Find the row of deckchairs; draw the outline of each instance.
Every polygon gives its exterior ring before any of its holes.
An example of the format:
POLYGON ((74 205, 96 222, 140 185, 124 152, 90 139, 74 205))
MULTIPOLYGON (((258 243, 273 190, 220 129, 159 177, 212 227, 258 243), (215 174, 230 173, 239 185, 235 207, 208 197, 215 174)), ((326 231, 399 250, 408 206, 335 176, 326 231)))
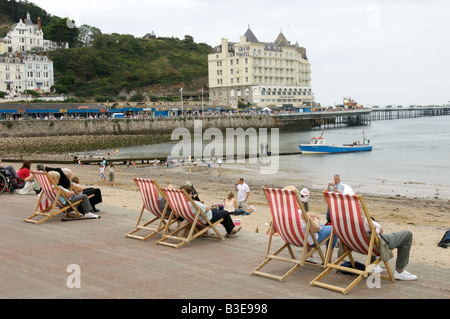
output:
POLYGON ((223 235, 215 227, 224 219, 220 219, 212 223, 189 195, 182 189, 177 189, 161 188, 155 180, 140 178, 134 178, 142 196, 143 204, 135 228, 124 236, 145 241, 163 230, 162 238, 157 241, 157 244, 179 248, 200 236, 216 238, 224 241, 223 235), (147 211, 153 215, 150 220, 146 222, 142 222, 142 218, 145 211, 147 211), (158 196, 163 196, 166 205, 161 209, 158 204, 158 196), (174 231, 170 231, 170 226, 178 221, 180 217, 184 222, 179 224, 174 231), (145 231, 147 235, 137 235, 141 231, 145 231), (166 214, 170 206, 171 214, 166 214), (207 233, 212 230, 213 234, 207 233))
MULTIPOLYGON (((272 216, 272 220, 266 253, 264 262, 250 273, 278 280, 282 282, 297 268, 304 265, 309 257, 316 251, 319 253, 324 271, 311 281, 310 285, 328 289, 346 294, 364 278, 368 278, 372 269, 382 261, 379 253, 380 249, 380 242, 368 210, 362 195, 346 195, 324 191, 323 193, 330 210, 330 216, 333 229, 330 236, 318 243, 311 228, 312 222, 305 212, 304 206, 299 197, 297 190, 280 189, 263 187, 263 191, 268 201, 272 216), (347 286, 343 287, 323 282, 324 277, 333 270, 339 270, 348 272, 357 276, 347 286), (273 260, 278 260, 294 264, 291 268, 280 277, 260 270, 273 260), (329 262, 332 248, 330 243, 327 250, 325 258, 321 248, 328 239, 331 244, 334 236, 338 236, 339 244, 343 245, 345 252, 333 262, 329 262), (364 270, 357 270, 353 253, 358 253, 367 256, 364 270), (270 253, 271 244, 276 231, 283 243, 274 253, 270 253), (309 233, 314 240, 314 246, 308 254, 304 246, 309 245, 307 239, 309 233), (369 238, 365 235, 363 217, 367 218, 371 230, 369 238), (295 258, 292 246, 303 247, 300 258, 295 258), (299 213, 303 214, 302 218, 307 224, 305 233, 302 232, 299 213), (352 268, 340 266, 342 262, 347 256, 350 260, 352 268), (291 258, 280 257, 279 253, 287 249, 291 258), (372 256, 376 256, 375 261, 371 262, 372 256), (301 212, 297 211, 300 207, 301 212)), ((389 276, 379 276, 395 283, 394 277, 388 262, 383 261, 389 276)))
MULTIPOLYGON (((346 195, 324 191, 324 196, 330 209, 330 216, 333 227, 332 234, 319 243, 314 235, 310 220, 296 190, 270 188, 262 187, 263 191, 270 208, 272 219, 264 261, 250 273, 283 282, 299 267, 303 267, 314 253, 318 251, 322 264, 317 264, 326 269, 309 284, 347 294, 360 280, 368 277, 372 268, 381 262, 379 239, 362 195, 346 195), (324 277, 333 270, 343 270, 358 276, 346 287, 340 287, 323 282, 324 277), (324 255, 322 248, 326 241, 333 242, 333 236, 337 236, 345 252, 332 263, 328 262, 331 258, 331 244, 324 255), (287 262, 293 264, 284 275, 277 275, 262 271, 272 260, 287 262), (364 270, 358 270, 355 265, 354 252, 367 256, 364 270), (371 229, 370 238, 367 238, 364 230, 363 217, 366 217, 371 229), (279 234, 282 244, 271 253, 275 234, 279 234), (339 264, 348 256, 353 268, 343 267, 339 264), (300 258, 295 257, 293 247, 303 247, 300 258), (300 213, 306 224, 306 231, 302 232, 300 213), (314 245, 309 245, 307 238, 310 233, 314 241, 314 245), (288 251, 288 257, 280 256, 283 251, 288 251), (372 255, 377 257, 375 261, 371 262, 372 255), (305 248, 309 246, 309 253, 305 248)), ((126 237, 145 241, 162 231, 162 235, 156 244, 179 248, 200 236, 212 237, 224 241, 223 237, 216 227, 223 219, 212 223, 187 193, 181 189, 161 188, 155 180, 140 178, 134 178, 142 196, 143 204, 134 229, 125 235, 126 237), (158 196, 163 196, 165 204, 162 210, 158 203, 158 196), (143 221, 143 215, 146 211, 152 215, 148 221, 143 221), (173 231, 170 230, 170 226, 177 223, 177 228, 173 231), (185 223, 178 223, 179 216, 185 223), (212 235, 208 234, 210 230, 214 231, 212 235), (167 214, 169 207, 171 212, 167 214)), ((33 171, 32 173, 41 186, 42 190, 32 216, 28 217, 25 221, 38 224, 70 209, 80 216, 76 207, 80 202, 71 203, 47 172, 33 171), (66 199, 67 204, 61 203, 61 197, 66 199), (36 216, 45 216, 36 222, 36 216), (44 199, 48 203, 43 205, 44 199)), ((388 263, 383 261, 389 276, 381 277, 396 282, 388 263)))

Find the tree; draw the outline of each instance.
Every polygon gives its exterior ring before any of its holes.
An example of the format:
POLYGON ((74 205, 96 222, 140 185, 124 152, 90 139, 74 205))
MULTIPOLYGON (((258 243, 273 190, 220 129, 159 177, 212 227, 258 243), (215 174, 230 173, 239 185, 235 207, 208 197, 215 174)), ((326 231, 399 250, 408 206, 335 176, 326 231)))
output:
POLYGON ((93 43, 96 37, 102 34, 101 30, 95 27, 84 24, 79 28, 79 30, 78 41, 80 45, 81 46, 88 47, 92 46, 93 43))
POLYGON ((62 48, 68 43, 70 47, 74 47, 77 43, 77 39, 79 32, 78 28, 76 28, 74 21, 67 18, 63 18, 55 21, 50 25, 48 33, 46 36, 49 39, 58 43, 62 48))

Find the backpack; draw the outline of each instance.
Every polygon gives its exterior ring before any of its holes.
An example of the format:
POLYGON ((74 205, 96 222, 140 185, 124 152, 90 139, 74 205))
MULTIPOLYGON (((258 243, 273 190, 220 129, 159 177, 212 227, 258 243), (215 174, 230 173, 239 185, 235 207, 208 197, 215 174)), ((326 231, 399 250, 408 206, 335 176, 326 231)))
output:
POLYGON ((438 244, 437 244, 439 247, 446 248, 449 246, 450 246, 450 229, 448 229, 445 233, 444 235, 438 244))
MULTIPOLYGON (((361 270, 365 270, 365 265, 360 262, 356 261, 354 261, 356 269, 361 270)), ((349 261, 347 261, 343 263, 340 265, 343 267, 353 268, 352 263, 349 261)), ((345 271, 341 270, 337 270, 338 273, 347 274, 352 274, 352 273, 345 271)))

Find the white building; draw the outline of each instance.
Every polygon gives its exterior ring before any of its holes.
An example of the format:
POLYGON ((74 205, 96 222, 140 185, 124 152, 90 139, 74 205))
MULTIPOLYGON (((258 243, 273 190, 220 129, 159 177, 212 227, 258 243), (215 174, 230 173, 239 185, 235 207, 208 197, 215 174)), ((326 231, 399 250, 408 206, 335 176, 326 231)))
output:
POLYGON ((54 85, 54 79, 53 62, 45 55, 30 54, 20 53, 16 55, 0 55, 0 91, 7 92, 23 93, 27 90, 35 90, 43 92, 50 92, 50 88, 54 85))
POLYGON ((36 51, 40 52, 43 51, 54 50, 58 48, 56 42, 45 40, 41 26, 40 18, 38 18, 38 23, 34 24, 31 19, 29 13, 27 13, 27 17, 25 21, 20 20, 19 22, 13 25, 11 29, 4 38, 0 40, 0 54, 11 53, 19 51, 23 52, 36 51))
POLYGON ((250 103, 260 106, 281 106, 285 104, 291 104, 295 106, 312 105, 313 97, 311 86, 311 73, 310 64, 306 55, 306 50, 297 44, 292 45, 281 32, 274 42, 260 42, 249 28, 238 43, 230 42, 223 37, 221 45, 214 47, 208 57, 209 87, 210 104, 217 106, 236 107, 239 102, 250 103))

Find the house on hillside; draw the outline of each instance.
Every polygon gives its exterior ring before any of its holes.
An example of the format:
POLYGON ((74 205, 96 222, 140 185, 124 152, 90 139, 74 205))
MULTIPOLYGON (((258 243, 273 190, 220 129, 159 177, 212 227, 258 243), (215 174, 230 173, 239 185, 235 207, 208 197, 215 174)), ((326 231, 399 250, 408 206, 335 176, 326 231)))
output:
POLYGON ((22 53, 20 52, 13 54, 0 55, 0 91, 5 92, 13 96, 17 93, 23 93, 27 90, 35 90, 41 92, 50 92, 50 88, 54 85, 54 77, 53 62, 48 56, 44 55, 22 53))
POLYGON ((0 40, 0 54, 10 54, 18 51, 23 52, 38 51, 38 52, 58 49, 59 47, 57 43, 49 40, 45 40, 41 25, 40 17, 38 19, 37 24, 34 24, 30 17, 30 13, 27 13, 27 17, 23 22, 21 18, 19 22, 13 25, 10 30, 4 38, 0 40))

